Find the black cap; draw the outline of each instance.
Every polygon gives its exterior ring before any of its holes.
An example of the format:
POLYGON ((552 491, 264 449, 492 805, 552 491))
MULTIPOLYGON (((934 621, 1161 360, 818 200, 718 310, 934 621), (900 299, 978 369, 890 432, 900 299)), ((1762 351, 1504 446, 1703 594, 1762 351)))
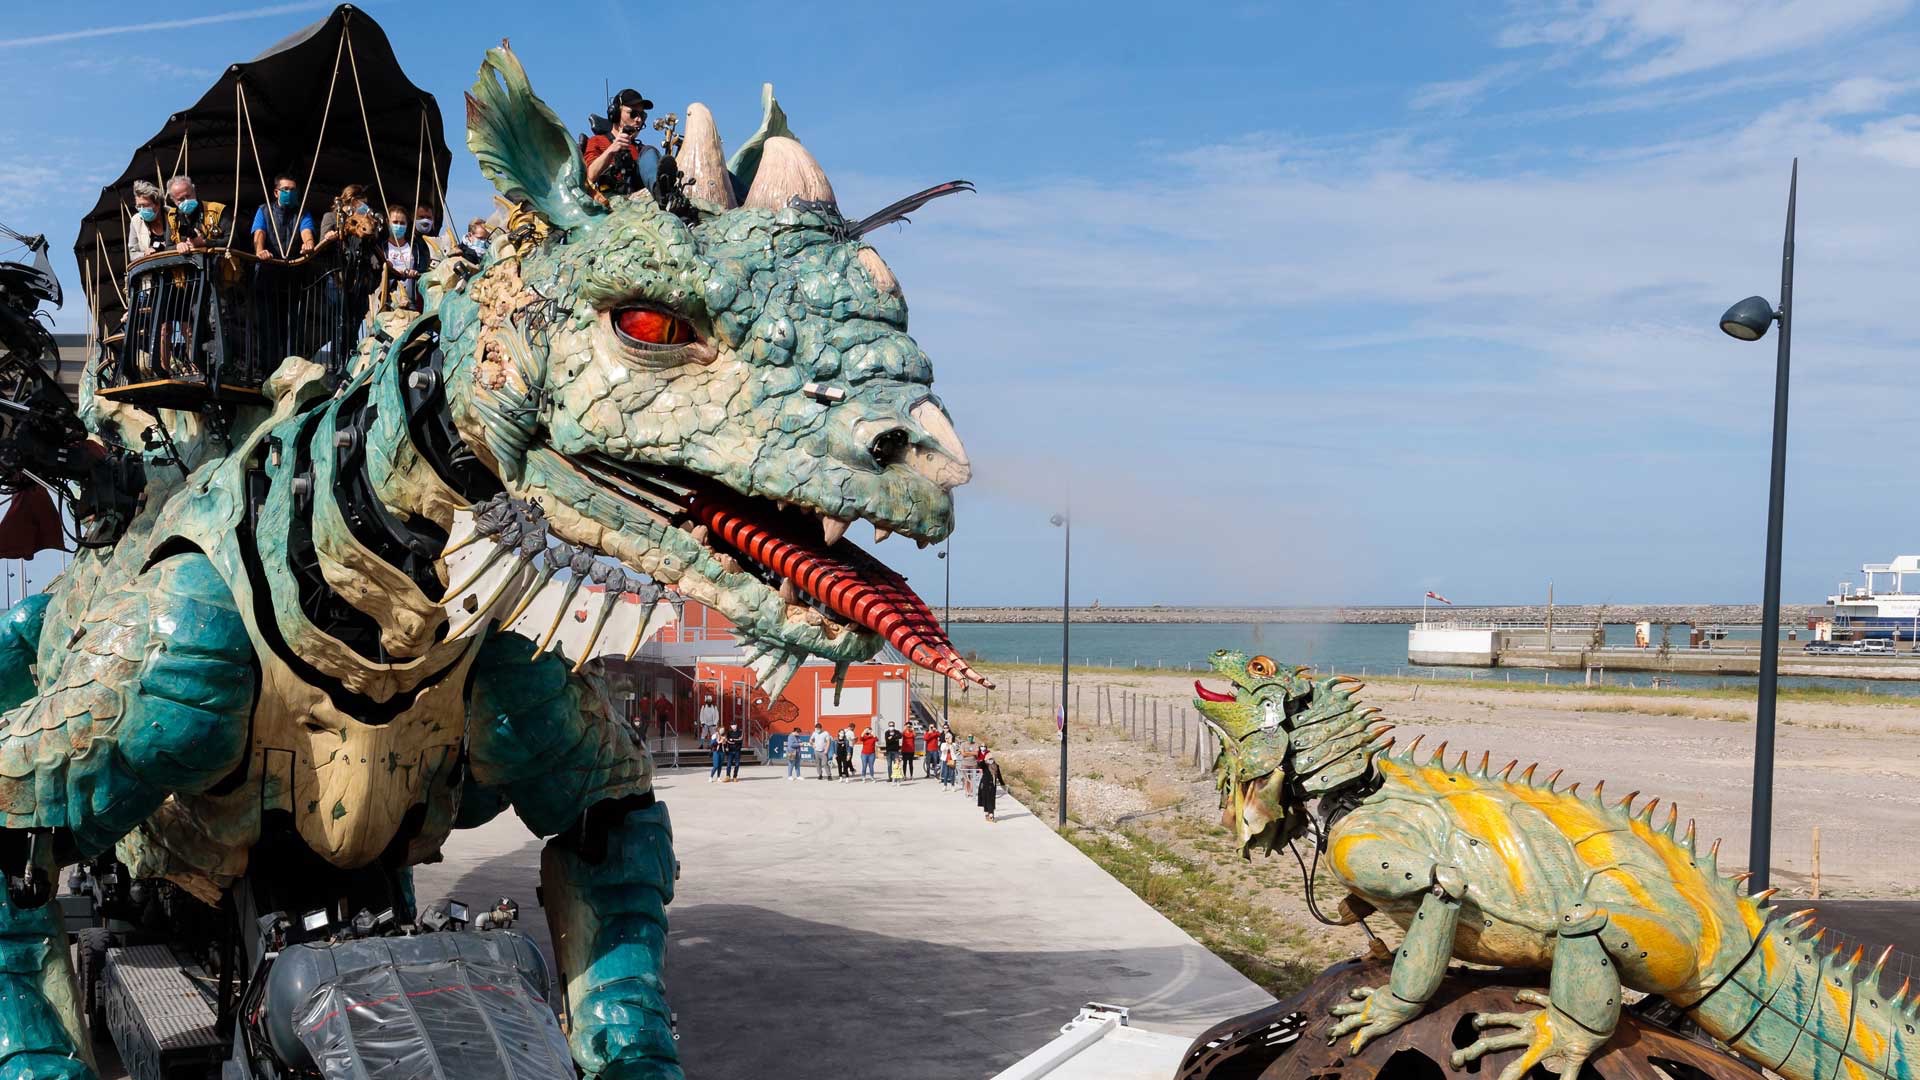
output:
POLYGON ((626 88, 616 94, 610 99, 607 114, 609 121, 617 119, 619 108, 623 105, 638 111, 651 111, 654 107, 654 103, 632 88, 626 88))

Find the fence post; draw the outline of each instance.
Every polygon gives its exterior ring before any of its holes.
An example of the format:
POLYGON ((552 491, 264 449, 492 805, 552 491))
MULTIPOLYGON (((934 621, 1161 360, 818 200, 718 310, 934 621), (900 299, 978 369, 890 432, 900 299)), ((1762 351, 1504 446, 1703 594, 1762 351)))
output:
POLYGON ((1180 752, 1183 757, 1185 753, 1187 741, 1187 718, 1183 709, 1181 720, 1180 729, 1180 752))
POLYGON ((1151 738, 1156 749, 1158 748, 1159 728, 1159 701, 1157 697, 1152 701, 1151 712, 1151 721, 1152 725, 1151 732, 1151 738))

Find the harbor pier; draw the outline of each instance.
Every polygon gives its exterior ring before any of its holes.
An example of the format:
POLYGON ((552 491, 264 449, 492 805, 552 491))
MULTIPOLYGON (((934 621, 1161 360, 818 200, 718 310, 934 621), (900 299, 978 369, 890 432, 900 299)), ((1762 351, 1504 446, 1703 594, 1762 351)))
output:
MULTIPOLYGON (((1550 644, 1545 626, 1468 626, 1425 622, 1409 628, 1408 663, 1422 665, 1632 672, 1703 675, 1757 675, 1761 644, 1754 641, 1705 640, 1695 645, 1684 642, 1664 645, 1603 644, 1595 626, 1553 627, 1550 644)), ((1891 647, 1881 652, 1807 652, 1805 642, 1790 640, 1779 644, 1779 674, 1784 675, 1876 680, 1920 680, 1920 655, 1891 647)))

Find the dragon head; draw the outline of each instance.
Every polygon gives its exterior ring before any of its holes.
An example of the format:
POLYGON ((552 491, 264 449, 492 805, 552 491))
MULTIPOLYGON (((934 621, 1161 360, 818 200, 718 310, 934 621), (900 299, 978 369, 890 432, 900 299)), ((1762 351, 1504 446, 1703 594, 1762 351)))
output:
POLYGON ((1221 749, 1214 765, 1225 825, 1231 828, 1244 855, 1258 847, 1276 851, 1307 831, 1307 802, 1366 775, 1373 752, 1372 743, 1390 728, 1384 725, 1369 726, 1378 712, 1370 707, 1358 707, 1354 696, 1363 685, 1347 675, 1313 679, 1306 668, 1284 668, 1269 657, 1219 649, 1210 656, 1210 667, 1230 684, 1228 691, 1213 690, 1196 679, 1194 707, 1217 734, 1221 749))
POLYGON ((600 205, 584 191, 581 154, 564 125, 532 92, 519 61, 505 47, 491 50, 468 99, 469 147, 514 211, 477 270, 441 289, 438 303, 450 410, 461 437, 512 497, 535 506, 547 529, 574 548, 591 550, 719 611, 734 623, 764 688, 774 694, 810 654, 841 663, 869 658, 889 642, 914 662, 949 676, 978 680, 904 579, 842 537, 853 520, 866 519, 880 540, 896 534, 927 546, 953 530, 952 489, 970 479, 970 463, 944 406, 931 389, 931 362, 907 332, 907 306, 888 266, 839 213, 826 175, 793 137, 768 88, 761 129, 727 162, 706 108, 692 105, 677 163, 686 180, 666 207, 646 192, 600 205))

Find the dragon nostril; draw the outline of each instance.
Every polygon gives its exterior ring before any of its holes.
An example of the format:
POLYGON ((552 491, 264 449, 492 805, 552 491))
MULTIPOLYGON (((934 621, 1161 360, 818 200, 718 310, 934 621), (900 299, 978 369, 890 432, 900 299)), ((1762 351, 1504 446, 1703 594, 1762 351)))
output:
POLYGON ((909 444, 909 433, 903 428, 892 428, 876 436, 869 444, 869 451, 876 465, 885 468, 903 459, 909 444))

